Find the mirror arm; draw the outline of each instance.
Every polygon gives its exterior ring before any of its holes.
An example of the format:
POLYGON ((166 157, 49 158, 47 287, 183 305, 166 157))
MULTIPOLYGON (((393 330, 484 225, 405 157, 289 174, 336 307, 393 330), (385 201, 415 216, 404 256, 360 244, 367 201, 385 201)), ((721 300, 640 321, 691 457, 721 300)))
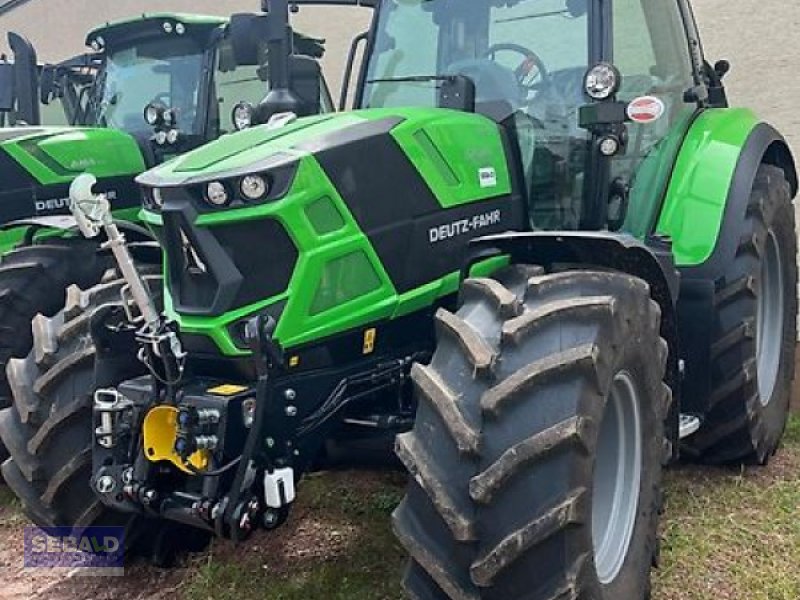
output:
POLYGON ((344 111, 346 108, 347 98, 349 94, 349 88, 355 61, 359 46, 362 42, 366 42, 368 38, 368 32, 363 32, 353 38, 348 55, 343 78, 339 104, 339 111, 344 111))

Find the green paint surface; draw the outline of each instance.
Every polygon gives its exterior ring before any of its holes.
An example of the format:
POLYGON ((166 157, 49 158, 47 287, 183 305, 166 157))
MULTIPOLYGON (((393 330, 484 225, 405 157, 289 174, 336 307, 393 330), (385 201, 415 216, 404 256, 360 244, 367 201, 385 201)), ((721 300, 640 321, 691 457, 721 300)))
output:
POLYGON ((68 184, 78 175, 87 172, 99 178, 132 175, 142 172, 145 166, 138 144, 129 134, 118 130, 98 128, 35 128, 35 133, 0 143, 0 150, 4 151, 42 185, 68 184))
POLYGON ((701 264, 711 256, 719 235, 729 191, 740 154, 750 134, 759 122, 754 113, 746 109, 709 109, 697 118, 691 127, 684 141, 676 162, 662 212, 656 228, 657 232, 671 237, 673 241, 673 251, 677 266, 691 266, 701 264))
MULTIPOLYGON (((247 354, 234 344, 227 327, 277 302, 286 302, 274 336, 286 350, 378 321, 399 317, 430 306, 438 300, 459 290, 458 271, 399 295, 367 237, 362 232, 341 196, 313 155, 315 144, 365 122, 394 117, 403 119, 389 132, 445 208, 485 200, 509 193, 511 185, 501 138, 496 124, 478 115, 443 110, 410 108, 369 110, 301 119, 281 129, 258 127, 228 136, 150 171, 148 179, 156 175, 167 185, 180 185, 189 177, 213 178, 216 173, 242 172, 279 153, 299 162, 297 173, 286 196, 271 203, 202 214, 196 218, 195 226, 210 229, 225 223, 251 221, 254 228, 259 220, 276 219, 283 225, 300 253, 287 290, 279 295, 216 317, 206 317, 176 314, 168 289, 165 308, 184 332, 209 336, 226 356, 247 354), (492 170, 490 181, 480 179, 481 169, 492 170)), ((508 259, 488 261, 473 271, 486 275, 508 259)), ((160 215, 143 210, 143 219, 156 229, 161 226, 160 215)))

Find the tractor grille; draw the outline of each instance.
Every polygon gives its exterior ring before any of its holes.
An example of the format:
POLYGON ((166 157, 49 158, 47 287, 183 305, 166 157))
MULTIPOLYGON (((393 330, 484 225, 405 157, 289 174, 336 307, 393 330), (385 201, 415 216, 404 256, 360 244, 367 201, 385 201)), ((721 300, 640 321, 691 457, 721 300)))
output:
POLYGON ((283 226, 274 218, 212 228, 212 232, 244 278, 244 282, 233 303, 235 308, 248 305, 282 293, 286 290, 298 258, 298 252, 283 226))
POLYGON ((283 226, 275 219, 263 219, 205 228, 193 226, 193 213, 184 206, 165 207, 162 213, 164 227, 160 234, 161 242, 167 250, 168 276, 167 281, 175 309, 181 314, 215 316, 274 296, 286 290, 298 259, 298 251, 283 226))

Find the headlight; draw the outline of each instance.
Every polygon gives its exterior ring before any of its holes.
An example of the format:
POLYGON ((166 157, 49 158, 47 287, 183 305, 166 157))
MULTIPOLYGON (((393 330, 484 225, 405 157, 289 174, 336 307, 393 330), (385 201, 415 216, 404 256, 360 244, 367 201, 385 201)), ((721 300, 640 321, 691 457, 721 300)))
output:
POLYGON ((254 111, 253 106, 247 102, 239 102, 234 107, 232 113, 232 122, 236 130, 239 131, 249 128, 252 124, 254 111))
POLYGON ((222 207, 228 204, 230 200, 230 197, 227 189, 225 185, 218 181, 214 181, 207 184, 205 194, 206 200, 212 205, 216 207, 222 207))
POLYGON ((145 107, 143 115, 145 122, 149 125, 154 127, 158 125, 162 122, 164 110, 164 107, 155 103, 150 103, 145 107))
POLYGON ((585 89, 587 94, 594 100, 605 100, 611 97, 618 92, 621 84, 621 75, 618 69, 609 63, 598 63, 587 71, 585 78, 585 89))
POLYGON ((241 180, 240 187, 240 192, 245 199, 252 201, 256 201, 265 197, 269 191, 269 185, 265 177, 258 175, 248 175, 241 180))
POLYGON ((172 129, 167 132, 167 142, 172 145, 177 143, 180 135, 178 129, 172 129))
POLYGON ((154 139, 157 145, 162 146, 166 144, 167 140, 167 133, 164 131, 159 131, 154 135, 154 139))

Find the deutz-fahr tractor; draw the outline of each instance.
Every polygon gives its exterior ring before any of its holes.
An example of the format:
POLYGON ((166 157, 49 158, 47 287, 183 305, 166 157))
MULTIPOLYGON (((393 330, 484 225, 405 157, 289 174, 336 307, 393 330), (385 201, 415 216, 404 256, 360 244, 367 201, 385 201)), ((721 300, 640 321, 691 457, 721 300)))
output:
MULTIPOLYGON (((105 231, 122 277, 84 291, 74 288, 62 313, 36 321, 34 351, 9 367, 15 405, 2 414, 0 433, 12 452, 2 473, 38 525, 124 525, 128 549, 163 555, 170 540, 188 540, 187 530, 242 540, 258 527, 274 529, 286 519, 304 473, 340 460, 356 462, 392 442, 411 482, 393 517, 394 530, 411 557, 403 585, 412 598, 641 600, 649 596, 651 567, 657 562, 663 467, 681 456, 716 463, 765 463, 778 447, 787 417, 796 330, 796 241, 792 201, 798 186, 793 158, 782 136, 748 110, 729 108, 722 79, 730 65, 706 62, 687 0, 340 0, 375 8, 351 112, 297 119, 292 91, 276 87, 252 113, 255 125, 140 175, 146 221, 164 250, 163 286, 132 258, 101 194, 91 193, 92 178, 81 177, 72 187, 73 211, 87 237, 105 231)), ((288 19, 287 0, 267 1, 274 18, 288 19)))
MULTIPOLYGON (((235 15, 232 19, 175 14, 151 14, 95 28, 86 39, 93 52, 53 65, 38 67, 33 47, 19 35, 8 34, 15 60, 0 66, 1 112, 12 127, 0 130, 0 254, 0 359, 3 375, 8 358, 25 356, 31 349, 31 319, 38 313, 51 316, 64 307, 66 288, 73 283, 86 287, 98 283, 113 262, 108 253, 78 235, 68 209, 68 186, 80 173, 89 172, 99 178, 98 188, 107 194, 131 241, 139 243, 138 251, 157 255, 146 260, 158 262, 157 249, 146 247, 153 237, 138 223, 139 193, 132 178, 151 167, 235 129, 234 112, 240 102, 256 103, 264 97, 269 71, 265 62, 267 23, 255 29, 253 15, 235 15), (64 110, 59 120, 71 127, 42 127, 42 105, 64 110)), ((322 41, 297 35, 292 50, 305 55, 292 58, 307 65, 295 83, 300 94, 316 94, 317 101, 307 102, 309 114, 332 109, 329 93, 313 67, 323 51, 322 41)), ((7 406, 11 396, 5 376, 0 377, 0 405, 7 406)))

